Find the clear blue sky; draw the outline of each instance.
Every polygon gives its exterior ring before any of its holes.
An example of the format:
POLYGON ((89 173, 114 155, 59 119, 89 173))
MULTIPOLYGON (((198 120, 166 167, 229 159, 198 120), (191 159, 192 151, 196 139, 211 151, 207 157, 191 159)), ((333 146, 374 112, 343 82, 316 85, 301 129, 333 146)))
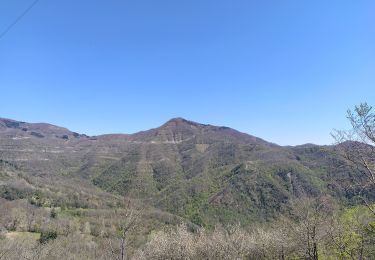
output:
MULTIPOLYGON (((48 1, 42 0, 0 40, 0 116, 31 122, 47 122, 67 127, 71 130, 92 135, 107 133, 130 133, 158 126, 173 117, 182 117, 199 122, 232 127, 282 145, 307 143, 328 144, 332 142, 330 135, 332 128, 347 128, 345 114, 347 109, 364 100, 375 106, 375 1, 333 0, 310 1, 232 0, 111 0, 102 1, 80 0, 48 1)), ((4 30, 33 0, 1 0, 0 5, 0 31, 4 30)))

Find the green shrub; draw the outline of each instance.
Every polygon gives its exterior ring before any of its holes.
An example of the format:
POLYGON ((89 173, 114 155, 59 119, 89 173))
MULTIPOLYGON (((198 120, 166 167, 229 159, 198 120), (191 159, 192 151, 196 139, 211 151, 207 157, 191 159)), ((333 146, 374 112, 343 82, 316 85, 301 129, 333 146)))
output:
POLYGON ((53 240, 57 238, 57 232, 52 230, 47 230, 49 231, 42 231, 41 234, 39 241, 41 244, 45 244, 46 243, 50 240, 53 240))
POLYGON ((52 218, 56 218, 57 217, 57 213, 55 209, 56 208, 52 208, 51 212, 50 213, 50 217, 52 218))

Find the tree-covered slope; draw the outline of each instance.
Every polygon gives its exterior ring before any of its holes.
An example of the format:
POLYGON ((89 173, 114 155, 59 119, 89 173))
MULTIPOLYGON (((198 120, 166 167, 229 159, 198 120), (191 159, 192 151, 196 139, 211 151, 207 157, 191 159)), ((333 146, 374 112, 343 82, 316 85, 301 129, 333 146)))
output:
POLYGON ((3 167, 7 167, 0 176, 2 183, 13 173, 47 179, 51 176, 62 181, 76 179, 89 185, 95 185, 103 190, 121 195, 185 218, 199 225, 213 225, 217 222, 229 223, 240 222, 245 223, 273 218, 279 214, 288 212, 290 200, 302 195, 315 196, 322 192, 331 194, 342 200, 347 197, 340 183, 336 182, 336 177, 346 173, 350 170, 341 167, 338 171, 337 165, 342 163, 331 146, 322 147, 311 145, 292 147, 282 147, 230 128, 201 124, 176 117, 157 128, 130 135, 107 135, 92 137, 71 132, 67 129, 45 124, 32 124, 6 119, 0 119, 0 157, 3 167))

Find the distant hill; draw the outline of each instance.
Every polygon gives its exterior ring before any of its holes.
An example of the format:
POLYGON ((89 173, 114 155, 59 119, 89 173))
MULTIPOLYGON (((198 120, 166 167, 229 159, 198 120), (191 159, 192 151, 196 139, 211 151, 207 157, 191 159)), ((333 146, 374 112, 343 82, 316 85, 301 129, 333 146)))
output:
POLYGON ((335 153, 335 146, 319 146, 310 144, 292 147, 283 147, 227 127, 221 127, 197 123, 181 118, 174 118, 157 128, 129 135, 121 134, 91 137, 70 131, 64 128, 42 123, 34 124, 7 119, 0 119, 0 183, 6 184, 16 175, 39 177, 43 179, 54 178, 74 184, 73 179, 90 186, 94 185, 103 190, 141 201, 146 204, 187 219, 198 225, 213 225, 218 222, 227 223, 259 221, 274 217, 281 213, 288 213, 290 199, 303 195, 315 196, 321 193, 331 194, 339 200, 346 201, 351 197, 338 180, 340 176, 349 174, 349 170, 344 167, 336 167, 344 164, 335 153))

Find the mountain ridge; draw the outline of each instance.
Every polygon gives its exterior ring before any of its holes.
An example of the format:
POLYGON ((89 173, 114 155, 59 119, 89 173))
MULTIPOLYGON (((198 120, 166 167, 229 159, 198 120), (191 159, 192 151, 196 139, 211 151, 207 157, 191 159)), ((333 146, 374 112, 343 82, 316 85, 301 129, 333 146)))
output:
POLYGON ((335 146, 304 145, 292 147, 275 145, 257 137, 243 133, 231 128, 201 124, 181 118, 174 118, 158 127, 133 134, 114 134, 94 136, 88 136, 72 132, 66 129, 46 124, 33 124, 17 121, 0 120, 0 159, 6 163, 10 179, 18 174, 38 178, 43 181, 49 178, 57 178, 63 182, 74 179, 105 191, 143 202, 148 205, 186 219, 198 225, 213 225, 218 222, 223 223, 234 223, 240 221, 245 224, 255 220, 272 218, 287 211, 289 201, 304 194, 315 196, 321 193, 330 194, 340 199, 345 199, 347 195, 341 185, 334 180, 335 176, 349 174, 347 170, 332 166, 341 162, 334 152, 335 146))
POLYGON ((0 118, 0 132, 6 130, 6 128, 11 129, 15 129, 22 130, 29 133, 33 131, 38 137, 38 131, 42 132, 41 134, 45 133, 47 136, 60 135, 60 136, 65 135, 77 137, 96 138, 112 138, 110 137, 125 138, 136 139, 143 136, 143 135, 152 132, 154 135, 154 131, 160 130, 168 128, 175 128, 179 127, 188 128, 188 127, 218 131, 223 131, 228 133, 245 135, 250 137, 256 140, 262 141, 276 146, 287 147, 291 147, 309 145, 317 145, 315 144, 309 143, 297 145, 281 145, 271 142, 267 141, 263 139, 252 135, 248 133, 239 131, 233 128, 226 126, 219 126, 208 124, 201 123, 183 118, 184 117, 177 117, 169 119, 169 120, 157 127, 139 131, 134 133, 107 133, 96 135, 88 135, 84 133, 79 133, 72 131, 67 128, 52 124, 43 122, 32 123, 28 122, 5 118, 0 118))

